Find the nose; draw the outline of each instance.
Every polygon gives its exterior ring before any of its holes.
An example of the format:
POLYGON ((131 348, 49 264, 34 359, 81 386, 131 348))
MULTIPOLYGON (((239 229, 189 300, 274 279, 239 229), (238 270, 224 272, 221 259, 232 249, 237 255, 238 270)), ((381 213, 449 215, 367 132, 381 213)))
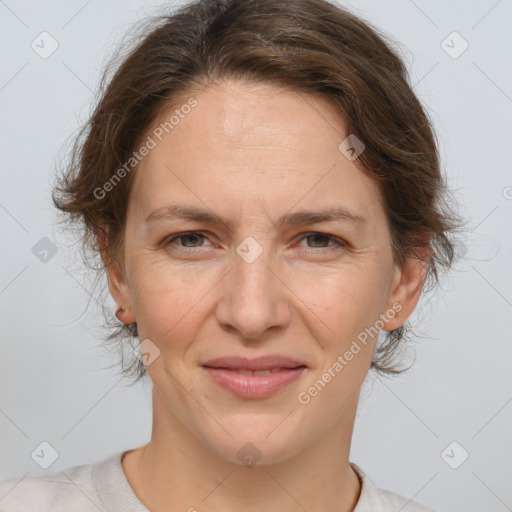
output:
POLYGON ((292 293, 287 286, 279 266, 272 257, 270 249, 253 240, 246 245, 240 244, 233 259, 233 267, 221 282, 221 299, 216 309, 216 317, 219 324, 225 330, 238 333, 240 337, 250 340, 261 340, 277 329, 285 329, 289 324, 291 317, 291 307, 290 300, 292 293))

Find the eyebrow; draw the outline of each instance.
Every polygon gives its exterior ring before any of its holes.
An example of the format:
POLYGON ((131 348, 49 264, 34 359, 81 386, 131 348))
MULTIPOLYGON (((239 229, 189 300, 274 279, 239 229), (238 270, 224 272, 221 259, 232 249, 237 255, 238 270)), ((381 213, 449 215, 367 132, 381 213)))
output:
MULTIPOLYGON (((361 224, 367 222, 367 219, 342 207, 334 207, 316 211, 303 210, 285 214, 275 223, 275 227, 280 228, 287 226, 310 224, 324 222, 347 221, 361 224)), ((233 227, 232 223, 228 220, 211 211, 193 206, 174 203, 154 210, 146 219, 146 223, 152 223, 164 219, 168 220, 179 219, 185 219, 215 225, 225 225, 232 229, 233 227)))

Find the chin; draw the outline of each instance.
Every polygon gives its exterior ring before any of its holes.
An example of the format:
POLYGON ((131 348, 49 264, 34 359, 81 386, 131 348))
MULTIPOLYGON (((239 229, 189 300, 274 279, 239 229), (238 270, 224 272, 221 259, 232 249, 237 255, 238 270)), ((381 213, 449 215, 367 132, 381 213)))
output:
POLYGON ((278 415, 270 415, 240 414, 228 421, 224 420, 222 424, 233 436, 222 430, 223 434, 212 436, 215 432, 211 429, 203 433, 206 443, 210 449, 227 462, 249 467, 267 465, 278 464, 293 456, 301 450, 303 440, 304 430, 291 419, 282 414, 278 415))

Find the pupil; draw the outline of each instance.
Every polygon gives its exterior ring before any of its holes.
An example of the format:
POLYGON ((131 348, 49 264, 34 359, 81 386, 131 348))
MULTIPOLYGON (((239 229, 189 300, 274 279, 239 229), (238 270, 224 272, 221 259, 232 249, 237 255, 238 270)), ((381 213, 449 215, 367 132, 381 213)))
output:
MULTIPOLYGON (((319 237, 320 239, 325 235, 318 234, 312 235, 313 239, 314 237, 315 243, 319 241, 318 240, 319 237)), ((320 244, 321 242, 321 241, 319 242, 320 244)))
MULTIPOLYGON (((192 239, 192 243, 193 244, 194 244, 194 240, 193 239, 195 238, 197 239, 198 237, 198 235, 194 234, 193 234, 186 235, 186 238, 190 239, 188 240, 192 239)), ((197 240, 195 241, 197 242, 197 240)))

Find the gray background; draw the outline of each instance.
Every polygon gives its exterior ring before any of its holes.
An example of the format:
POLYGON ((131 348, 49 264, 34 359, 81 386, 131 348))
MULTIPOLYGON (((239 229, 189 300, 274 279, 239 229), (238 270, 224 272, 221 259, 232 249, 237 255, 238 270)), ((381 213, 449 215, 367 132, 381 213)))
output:
MULTIPOLYGON (((379 485, 441 511, 512 511, 511 360, 512 277, 508 263, 512 260, 510 225, 512 218, 512 0, 448 1, 405 0, 389 1, 354 1, 342 3, 402 43, 414 88, 432 116, 439 139, 443 168, 471 224, 462 246, 467 255, 429 302, 423 299, 412 318, 421 321, 422 340, 414 344, 417 360, 411 371, 397 379, 369 378, 364 387, 355 427, 351 457, 379 485), (445 51, 444 40, 456 30, 470 46, 455 59, 445 51), (470 455, 456 470, 447 464, 459 464, 464 450, 470 455), (455 448, 444 451, 455 440, 455 448)), ((97 462, 115 452, 147 443, 151 433, 150 381, 130 387, 108 364, 116 363, 116 356, 100 348, 91 326, 100 319, 77 251, 59 231, 49 194, 53 170, 65 153, 65 142, 86 119, 105 62, 129 26, 147 15, 163 13, 162 4, 144 0, 48 2, 0 0, 0 34, 2 66, 0 70, 1 148, 0 225, 2 234, 0 272, 1 357, 0 362, 0 477, 49 474, 74 465, 97 462), (53 445, 59 456, 45 471, 30 456, 43 440, 53 445), (44 60, 30 46, 42 31, 48 31, 60 46, 44 60), (58 250, 42 262, 41 241, 46 236, 58 250)), ((452 54, 461 50, 461 40, 448 38, 452 54)))

